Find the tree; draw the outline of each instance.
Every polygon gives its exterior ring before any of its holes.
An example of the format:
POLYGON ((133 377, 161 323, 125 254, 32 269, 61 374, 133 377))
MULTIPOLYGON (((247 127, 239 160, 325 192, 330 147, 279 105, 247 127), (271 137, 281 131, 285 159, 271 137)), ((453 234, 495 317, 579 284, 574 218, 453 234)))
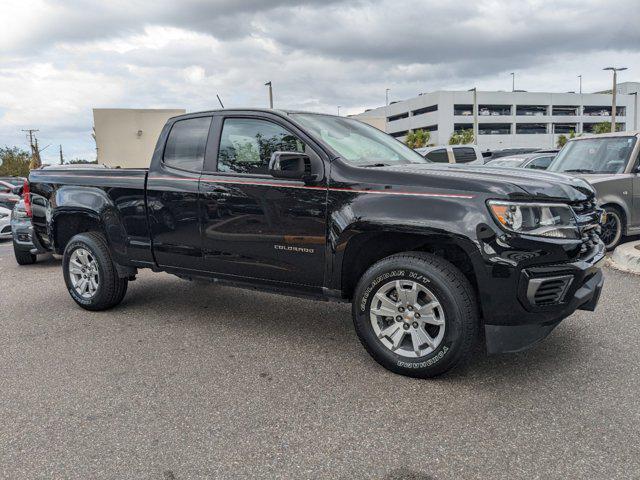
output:
POLYGON ((418 129, 420 130, 410 131, 406 137, 405 142, 408 147, 413 149, 417 148, 421 148, 427 146, 430 140, 430 132, 422 129, 418 129))
POLYGON ((93 161, 89 161, 85 159, 77 158, 75 159, 73 159, 66 162, 66 164, 97 164, 97 160, 93 161))
POLYGON ((31 158, 30 153, 17 147, 11 147, 5 146, 4 148, 0 148, 0 158, 3 162, 0 166, 0 176, 15 176, 26 177, 29 173, 29 165, 31 158))
POLYGON ((474 139, 473 129, 465 129, 461 130, 455 131, 450 138, 449 143, 451 145, 462 145, 469 144, 473 143, 474 139))
MULTIPOLYGON (((602 123, 595 124, 593 127, 592 133, 597 134, 610 133, 611 131, 611 122, 600 122, 602 123)), ((616 131, 622 131, 622 124, 618 123, 616 123, 616 131)))
POLYGON ((558 136, 557 143, 557 147, 560 148, 564 147, 568 140, 567 136, 563 134, 562 134, 558 136))

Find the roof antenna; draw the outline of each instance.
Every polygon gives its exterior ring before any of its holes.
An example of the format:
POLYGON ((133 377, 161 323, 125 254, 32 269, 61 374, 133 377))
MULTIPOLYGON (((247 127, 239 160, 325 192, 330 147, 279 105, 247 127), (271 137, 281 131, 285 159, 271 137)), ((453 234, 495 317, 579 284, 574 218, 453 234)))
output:
POLYGON ((225 108, 218 94, 216 94, 216 96, 220 104, 223 109, 225 108))

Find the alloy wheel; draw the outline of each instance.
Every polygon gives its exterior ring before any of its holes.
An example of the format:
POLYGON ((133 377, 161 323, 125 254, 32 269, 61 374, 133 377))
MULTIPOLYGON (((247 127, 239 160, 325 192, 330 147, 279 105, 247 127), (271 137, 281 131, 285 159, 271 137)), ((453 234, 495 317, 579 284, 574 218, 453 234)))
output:
POLYGON ((69 262, 69 272, 72 285, 77 294, 86 299, 92 298, 97 292, 99 285, 99 272, 97 262, 91 252, 83 248, 77 248, 71 255, 69 262))
POLYGON ((398 355, 409 358, 422 357, 431 353, 440 345, 443 339, 446 325, 444 312, 441 304, 433 293, 422 284, 414 281, 402 279, 389 282, 381 286, 374 295, 370 308, 370 320, 374 331, 379 340, 384 346, 398 355))

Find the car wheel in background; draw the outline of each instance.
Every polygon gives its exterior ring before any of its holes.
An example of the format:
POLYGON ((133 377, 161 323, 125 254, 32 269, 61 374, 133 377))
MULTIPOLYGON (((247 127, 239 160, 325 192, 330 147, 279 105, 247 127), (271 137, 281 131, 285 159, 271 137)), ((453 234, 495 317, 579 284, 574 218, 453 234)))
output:
POLYGON ((128 279, 119 277, 108 248, 104 235, 96 232, 87 232, 76 235, 70 240, 65 249, 62 263, 65 282, 71 296, 78 305, 88 310, 104 310, 119 304, 125 296, 128 284, 128 279))
POLYGON ((605 209, 607 215, 605 222, 602 226, 602 230, 600 236, 605 245, 607 250, 613 250, 620 242, 622 238, 623 226, 623 216, 616 207, 606 206, 605 209))
POLYGON ((453 265, 440 257, 422 252, 408 252, 388 257, 376 263, 366 271, 359 282, 354 295, 352 310, 355 328, 361 342, 373 358, 384 367, 399 374, 422 378, 434 377, 447 371, 466 360, 472 354, 477 338, 479 324, 474 291, 465 276, 453 265))
POLYGON ((33 254, 27 250, 22 250, 17 247, 15 243, 13 243, 14 255, 16 260, 19 265, 27 265, 34 264, 37 260, 37 255, 33 254))

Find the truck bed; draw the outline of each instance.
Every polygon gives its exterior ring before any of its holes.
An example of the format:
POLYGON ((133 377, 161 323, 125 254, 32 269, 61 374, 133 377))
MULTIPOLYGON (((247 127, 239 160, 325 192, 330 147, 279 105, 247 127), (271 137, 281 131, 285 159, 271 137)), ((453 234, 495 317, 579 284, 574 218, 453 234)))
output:
MULTIPOLYGON (((57 253, 61 253, 59 246, 65 244, 65 228, 78 220, 73 216, 80 212, 100 212, 100 216, 107 221, 103 228, 118 258, 125 265, 148 265, 154 263, 151 251, 151 241, 148 225, 145 186, 149 169, 139 168, 125 168, 76 167, 70 168, 62 166, 58 168, 47 168, 31 171, 29 179, 32 203, 34 234, 43 247, 57 253), (53 217, 48 224, 47 218, 48 214, 53 217)), ((77 225, 72 226, 77 232, 77 225)), ((91 229, 91 225, 85 227, 91 229)))

